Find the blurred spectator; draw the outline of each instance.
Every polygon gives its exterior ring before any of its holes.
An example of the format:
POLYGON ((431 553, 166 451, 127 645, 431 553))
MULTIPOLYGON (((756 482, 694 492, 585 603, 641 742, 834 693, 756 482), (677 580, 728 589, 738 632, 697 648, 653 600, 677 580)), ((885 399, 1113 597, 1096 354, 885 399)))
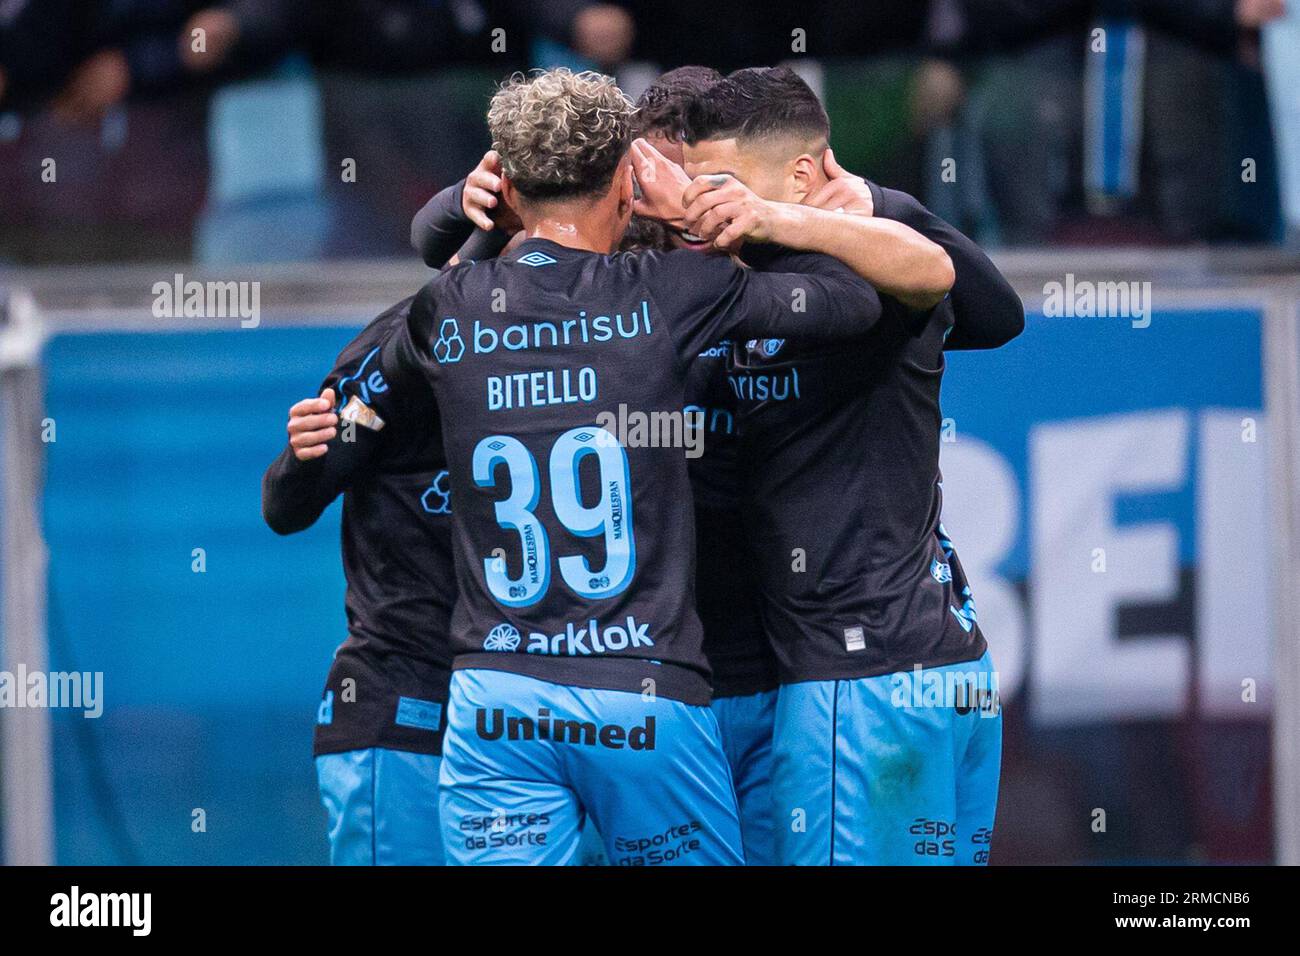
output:
POLYGON ((1288 225, 1290 242, 1300 248, 1300 6, 1292 2, 1285 21, 1273 24, 1265 33, 1262 54, 1263 63, 1271 92, 1270 101, 1282 182, 1283 207, 1288 225))
POLYGON ((870 3, 845 3, 840 0, 805 0, 797 5, 779 0, 715 0, 703 5, 692 0, 626 0, 637 24, 636 55, 665 69, 688 64, 707 64, 725 73, 737 68, 777 62, 800 56, 830 57, 871 55, 915 47, 921 39, 926 19, 926 4, 910 0, 874 0, 870 3))
POLYGON ((557 0, 545 4, 511 0, 335 0, 316 5, 309 38, 319 86, 324 153, 336 164, 347 157, 358 171, 354 181, 331 174, 322 184, 331 215, 324 250, 332 256, 402 255, 411 214, 433 193, 463 175, 488 147, 483 115, 491 85, 513 70, 529 68, 534 50, 544 41, 551 49, 572 51, 591 65, 611 69, 626 56, 633 37, 631 17, 618 6, 586 0, 557 0))
POLYGON ((93 50, 97 3, 92 0, 9 0, 0 4, 0 107, 7 109, 31 109, 46 101, 62 86, 75 64, 93 50))
POLYGON ((632 47, 635 35, 635 26, 631 15, 622 7, 608 3, 594 3, 583 6, 572 19, 569 31, 575 52, 605 69, 612 69, 626 59, 632 47))
MULTIPOLYGON (((1267 240, 1275 224, 1257 215, 1234 218, 1236 184, 1224 174, 1235 171, 1240 157, 1271 151, 1258 66, 1258 27, 1285 13, 1285 0, 933 0, 926 32, 932 49, 944 58, 918 72, 914 127, 941 130, 955 123, 957 140, 947 153, 962 153, 978 173, 953 190, 933 179, 929 197, 943 210, 987 238, 1025 244, 1055 238, 1071 241, 1206 241, 1216 237, 1267 240), (1086 210, 1107 215, 1107 225, 1077 228, 1086 210), (1253 149, 1231 139, 1250 135, 1253 149), (1238 156, 1228 170, 1225 157, 1238 156)), ((1276 184, 1263 181, 1244 201, 1248 202, 1276 184)))
POLYGON ((1222 52, 1234 50, 1243 38, 1243 31, 1254 31, 1285 13, 1285 0, 931 0, 931 27, 942 39, 942 45, 969 53, 1003 52, 1065 32, 1080 34, 1102 16, 1137 21, 1196 43, 1207 50, 1222 52))
POLYGON ((187 20, 179 36, 181 67, 193 75, 232 69, 244 73, 269 68, 297 44, 296 27, 312 10, 306 0, 232 0, 226 3, 204 5, 187 20))
POLYGON ((210 255, 222 225, 226 254, 254 254, 239 230, 266 232, 268 255, 401 255, 410 214, 433 192, 452 181, 487 148, 481 116, 490 86, 515 69, 557 64, 616 72, 630 91, 665 68, 695 62, 723 69, 790 60, 823 95, 837 130, 837 149, 864 172, 925 196, 931 207, 987 244, 1273 241, 1282 234, 1272 123, 1295 125, 1293 108, 1267 115, 1258 30, 1286 11, 1285 0, 891 0, 860 5, 830 0, 714 0, 706 6, 675 0, 0 0, 0 185, 6 213, 0 256, 95 257, 134 241, 130 256, 149 255, 151 237, 166 236, 159 258, 189 247, 175 238, 198 232, 197 255, 210 255), (48 157, 58 157, 61 189, 47 190, 30 172, 48 157), (267 224, 296 216, 301 243, 286 245, 267 224), (1243 156, 1258 161, 1249 182, 1242 181, 1243 156))
POLYGON ((0 106, 27 111, 46 104, 64 121, 91 125, 128 97, 175 92, 208 75, 224 80, 270 66, 291 44, 293 14, 304 9, 304 0, 236 0, 217 4, 205 0, 12 0, 0 8, 0 74, 0 106))
POLYGON ((540 36, 573 48, 583 56, 604 67, 613 67, 626 56, 634 38, 632 17, 616 5, 585 0, 551 0, 545 3, 509 0, 327 0, 314 6, 310 23, 310 43, 316 63, 327 69, 356 71, 376 75, 424 74, 445 66, 459 64, 525 66, 529 41, 540 36))

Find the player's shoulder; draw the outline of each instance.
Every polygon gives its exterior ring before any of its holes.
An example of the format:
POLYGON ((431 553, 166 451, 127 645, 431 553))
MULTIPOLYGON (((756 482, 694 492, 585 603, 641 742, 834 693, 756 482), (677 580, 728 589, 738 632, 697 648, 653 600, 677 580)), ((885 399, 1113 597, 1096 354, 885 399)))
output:
POLYGON ((883 186, 868 179, 867 184, 873 194, 874 214, 881 218, 890 219, 906 223, 913 220, 931 215, 928 209, 915 197, 905 191, 883 186))
POLYGON ((333 369, 324 384, 335 390, 337 402, 336 411, 351 420, 364 424, 370 420, 379 420, 368 406, 374 396, 387 389, 381 367, 383 363, 381 353, 385 344, 406 321, 416 296, 409 296, 386 309, 368 323, 339 353, 333 369))
POLYGON ((336 368, 344 368, 360 360, 383 344, 394 331, 406 321, 415 298, 413 294, 386 309, 368 323, 339 353, 336 360, 336 368))
POLYGON ((704 253, 687 249, 664 250, 643 250, 619 252, 610 257, 610 262, 631 278, 650 285, 663 284, 686 291, 691 285, 701 281, 707 282, 709 277, 730 274, 736 271, 736 265, 729 256, 704 253))
POLYGON ((412 298, 407 317, 417 328, 423 322, 430 320, 440 312, 470 297, 475 287, 490 288, 495 284, 488 274, 494 272, 499 264, 497 259, 485 260, 468 260, 443 269, 427 281, 412 298))
POLYGON ((477 270, 481 274, 489 261, 468 260, 441 269, 428 279, 414 297, 413 308, 418 310, 422 305, 436 300, 439 296, 443 296, 460 287, 471 272, 477 270))

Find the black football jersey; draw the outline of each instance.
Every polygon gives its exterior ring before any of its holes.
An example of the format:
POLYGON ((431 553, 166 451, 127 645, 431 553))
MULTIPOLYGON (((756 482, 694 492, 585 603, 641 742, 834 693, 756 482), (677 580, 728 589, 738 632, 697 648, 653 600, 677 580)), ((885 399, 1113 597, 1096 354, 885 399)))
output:
POLYGON ((342 545, 348 637, 336 652, 318 714, 315 738, 316 754, 378 746, 439 754, 452 657, 448 639, 450 614, 455 600, 450 521, 452 507, 446 462, 432 396, 416 395, 379 418, 372 409, 389 388, 379 367, 380 346, 407 323, 411 297, 381 314, 343 349, 321 387, 335 390, 341 429, 323 457, 303 462, 287 446, 263 479, 263 512, 270 527, 284 535, 309 527, 338 495, 343 495, 342 545))
POLYGON ((781 337, 795 330, 825 340, 863 332, 880 317, 876 291, 841 264, 825 257, 804 257, 808 272, 783 273, 780 254, 760 273, 728 259, 689 251, 600 254, 531 238, 506 257, 458 266, 436 277, 417 296, 405 325, 385 345, 379 361, 388 390, 373 405, 378 414, 432 391, 441 417, 430 417, 428 428, 442 428, 454 506, 452 520, 458 596, 451 627, 455 666, 503 669, 559 683, 652 693, 697 704, 709 700, 709 677, 695 605, 695 542, 692 494, 681 434, 688 368, 700 352, 731 335, 781 337))

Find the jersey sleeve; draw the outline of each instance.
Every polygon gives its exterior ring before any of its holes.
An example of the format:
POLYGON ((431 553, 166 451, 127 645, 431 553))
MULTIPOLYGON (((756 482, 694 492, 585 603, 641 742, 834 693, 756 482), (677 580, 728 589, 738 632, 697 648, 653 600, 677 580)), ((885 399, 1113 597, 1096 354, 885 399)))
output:
POLYGON ((797 336, 815 339, 837 339, 862 335, 881 318, 881 300, 875 289, 836 259, 815 253, 799 253, 774 247, 760 247, 758 254, 746 249, 747 259, 758 268, 750 268, 729 257, 683 250, 662 254, 649 253, 649 291, 675 338, 679 355, 686 362, 714 343, 727 337, 770 338, 797 336))
POLYGON ((334 411, 341 417, 336 435, 329 441, 326 455, 306 461, 297 460, 291 447, 285 447, 264 474, 262 485, 263 517, 269 527, 278 534, 287 535, 301 531, 313 525, 327 507, 376 462, 382 447, 381 431, 390 424, 377 418, 364 400, 364 392, 378 381, 372 377, 378 352, 378 344, 358 356, 357 339, 340 355, 333 371, 323 381, 317 393, 332 388, 337 399, 334 411))
POLYGON ((455 254, 460 261, 489 259, 498 255, 511 238, 501 229, 485 230, 476 227, 464 213, 462 202, 465 179, 439 192, 420 209, 412 220, 410 237, 412 246, 428 266, 441 269, 455 254))
POLYGON ((394 362, 391 369, 385 366, 385 348, 406 330, 417 298, 409 298, 386 310, 344 347, 316 394, 331 388, 335 395, 335 412, 339 417, 336 436, 327 443, 327 453, 309 461, 300 461, 287 446, 266 471, 262 485, 263 515, 267 525, 280 534, 292 534, 311 526, 332 501, 376 467, 410 428, 434 404, 431 390, 406 387, 402 378, 415 373, 394 362))
POLYGON ((281 535, 293 534, 311 526, 338 496, 348 490, 358 475, 366 471, 377 456, 378 438, 363 433, 356 435, 352 441, 344 441, 342 429, 329 443, 329 450, 324 456, 307 461, 298 461, 290 447, 286 447, 266 471, 262 484, 262 503, 264 520, 272 530, 281 535))
MULTIPOLYGON (((442 272, 416 294, 403 321, 394 326, 381 344, 377 357, 377 365, 386 387, 385 392, 373 396, 372 409, 382 417, 413 419, 421 414, 419 410, 433 405, 432 378, 438 367, 432 358, 438 335, 436 330, 438 313, 436 288, 450 274, 466 266, 459 266, 442 272)), ((463 346, 457 331, 457 345, 463 346)))
POLYGON ((431 198, 415 215, 411 224, 410 237, 412 246, 428 266, 441 268, 472 235, 476 227, 464 212, 461 201, 466 180, 462 180, 442 190, 431 198))
POLYGON ((1024 311, 1022 302, 1009 283, 978 245, 907 193, 873 185, 873 192, 877 192, 876 215, 902 222, 943 247, 952 260, 956 279, 950 294, 955 323, 945 342, 945 350, 989 349, 999 347, 1019 335, 1024 330, 1024 311))
POLYGON ((501 253, 509 242, 511 237, 501 230, 495 229, 490 231, 476 228, 456 253, 459 262, 468 262, 479 261, 495 258, 501 253))

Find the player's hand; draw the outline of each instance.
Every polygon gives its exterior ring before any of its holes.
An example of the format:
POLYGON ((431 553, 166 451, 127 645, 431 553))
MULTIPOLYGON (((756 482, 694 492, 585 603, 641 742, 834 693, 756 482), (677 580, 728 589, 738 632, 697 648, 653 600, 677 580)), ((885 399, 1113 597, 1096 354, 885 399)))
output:
POLYGON ((634 204, 634 211, 637 215, 662 221, 678 229, 684 225, 685 205, 682 197, 691 180, 680 166, 668 159, 644 139, 638 138, 632 143, 631 156, 636 183, 639 188, 639 195, 634 204))
POLYGON ((741 182, 728 174, 707 174, 695 178, 684 193, 686 228, 722 251, 734 252, 747 240, 758 242, 771 241, 777 205, 761 198, 741 182))
POLYGON ((326 388, 319 398, 305 399, 294 404, 290 410, 287 428, 290 444, 298 461, 308 461, 323 456, 328 450, 327 442, 337 435, 338 416, 333 412, 335 399, 333 389, 326 388))
POLYGON ((874 211, 874 202, 869 187, 863 178, 850 173, 843 169, 834 158, 833 151, 828 147, 823 155, 823 167, 830 180, 804 200, 805 205, 824 210, 872 217, 874 211))
POLYGON ((499 155, 495 150, 488 150, 467 178, 462 197, 462 208, 466 215, 477 227, 488 231, 499 227, 512 235, 522 229, 522 223, 515 211, 506 204, 501 194, 501 163, 499 155))

